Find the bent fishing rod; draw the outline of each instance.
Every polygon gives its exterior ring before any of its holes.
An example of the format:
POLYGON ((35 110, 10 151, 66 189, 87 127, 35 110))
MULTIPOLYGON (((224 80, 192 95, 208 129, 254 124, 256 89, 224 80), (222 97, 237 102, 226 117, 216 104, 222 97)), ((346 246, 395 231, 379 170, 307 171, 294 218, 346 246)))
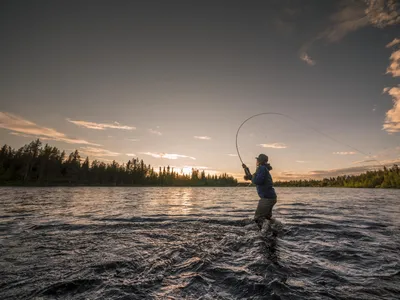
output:
POLYGON ((249 168, 245 165, 240 154, 238 143, 238 138, 240 130, 245 123, 254 118, 263 115, 278 115, 286 118, 291 120, 292 121, 301 125, 304 127, 314 131, 323 136, 333 141, 349 148, 370 158, 378 163, 379 165, 384 166, 381 162, 360 150, 352 146, 342 142, 319 130, 305 123, 287 115, 282 113, 274 112, 262 112, 264 113, 259 113, 251 116, 242 122, 237 131, 236 136, 236 149, 238 156, 246 175, 248 176, 251 175, 249 168))

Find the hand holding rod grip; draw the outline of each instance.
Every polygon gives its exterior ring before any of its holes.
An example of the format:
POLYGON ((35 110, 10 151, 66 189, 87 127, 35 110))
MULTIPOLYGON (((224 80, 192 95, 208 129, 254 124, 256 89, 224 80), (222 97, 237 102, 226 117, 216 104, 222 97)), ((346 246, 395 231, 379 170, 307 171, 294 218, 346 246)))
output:
POLYGON ((249 180, 252 178, 252 175, 248 167, 244 164, 242 164, 242 166, 245 172, 247 178, 248 176, 249 180))

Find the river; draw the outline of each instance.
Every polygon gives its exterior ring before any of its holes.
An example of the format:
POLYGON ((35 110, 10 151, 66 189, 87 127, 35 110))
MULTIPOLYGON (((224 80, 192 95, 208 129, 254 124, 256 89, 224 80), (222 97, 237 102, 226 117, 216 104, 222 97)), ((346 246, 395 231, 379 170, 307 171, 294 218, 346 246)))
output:
POLYGON ((274 235, 260 233, 251 219, 258 201, 255 188, 241 188, 77 187, 53 187, 49 188, 0 188, 0 299, 400 299, 400 191, 379 189, 305 188, 277 188, 278 201, 274 209, 274 217, 282 223, 274 235))

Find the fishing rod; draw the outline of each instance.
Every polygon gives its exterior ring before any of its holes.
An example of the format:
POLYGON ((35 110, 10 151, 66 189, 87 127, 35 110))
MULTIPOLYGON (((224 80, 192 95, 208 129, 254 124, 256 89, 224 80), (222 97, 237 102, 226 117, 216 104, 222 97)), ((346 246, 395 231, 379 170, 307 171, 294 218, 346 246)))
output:
POLYGON ((274 112, 262 112, 264 113, 259 113, 251 116, 244 121, 242 122, 237 131, 236 136, 236 148, 239 159, 240 160, 247 176, 251 175, 250 171, 249 170, 245 165, 241 157, 238 145, 238 138, 240 130, 245 123, 251 119, 263 115, 278 115, 286 118, 296 123, 298 123, 309 129, 314 131, 333 141, 349 148, 370 158, 378 163, 379 165, 384 166, 381 162, 360 150, 352 146, 342 142, 317 129, 301 121, 282 113, 274 112))

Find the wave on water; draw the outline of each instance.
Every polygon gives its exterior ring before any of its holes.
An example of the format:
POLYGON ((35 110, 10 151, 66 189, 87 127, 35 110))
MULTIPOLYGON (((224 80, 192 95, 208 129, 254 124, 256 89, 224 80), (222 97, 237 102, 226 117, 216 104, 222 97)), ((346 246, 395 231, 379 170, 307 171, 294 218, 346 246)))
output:
MULTIPOLYGON (((94 213, 95 206, 71 215, 71 207, 56 206, 59 213, 31 205, 32 214, 28 215, 9 201, 4 201, 0 221, 0 299, 397 299, 400 292, 400 228, 397 217, 399 213, 389 213, 378 210, 373 198, 360 201, 371 208, 362 211, 352 208, 348 201, 340 201, 340 207, 351 212, 341 214, 336 210, 332 210, 332 200, 322 199, 318 201, 314 199, 306 205, 300 205, 297 201, 281 201, 273 211, 279 221, 270 226, 266 223, 261 232, 250 217, 243 217, 243 213, 252 210, 245 204, 230 207, 231 214, 237 211, 235 217, 228 214, 201 213, 201 210, 171 215, 166 211, 151 211, 140 216, 125 214, 115 210, 108 213, 104 210, 94 213)), ((386 210, 391 211, 388 206, 397 203, 387 202, 386 210)))
POLYGON ((8 254, 8 261, 21 256, 24 263, 16 269, 7 271, 7 283, 1 286, 3 295, 7 297, 50 299, 56 297, 72 297, 76 299, 106 298, 111 299, 156 299, 180 298, 192 299, 241 298, 276 295, 275 290, 280 286, 276 282, 285 281, 284 271, 281 275, 272 270, 281 268, 278 263, 270 260, 277 249, 271 248, 272 243, 259 233, 255 224, 249 219, 234 221, 213 219, 207 220, 171 220, 160 218, 131 218, 123 220, 105 219, 103 224, 80 225, 76 224, 65 224, 37 225, 25 230, 24 248, 18 253, 8 254), (34 267, 30 270, 24 267, 28 264, 34 267), (28 279, 39 278, 40 282, 28 279), (20 276, 27 277, 21 281, 20 276))

